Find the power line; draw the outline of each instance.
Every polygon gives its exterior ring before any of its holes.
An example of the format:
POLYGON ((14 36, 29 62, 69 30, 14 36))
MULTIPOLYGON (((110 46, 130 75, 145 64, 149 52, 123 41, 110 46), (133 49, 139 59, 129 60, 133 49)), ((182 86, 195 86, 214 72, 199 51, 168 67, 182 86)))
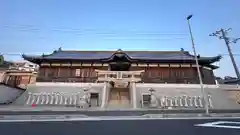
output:
POLYGON ((134 30, 122 31, 111 30, 106 32, 102 32, 95 29, 76 29, 68 28, 62 29, 64 28, 47 29, 40 28, 27 26, 19 25, 2 25, 2 27, 9 28, 20 31, 29 32, 40 32, 45 30, 48 31, 63 33, 70 33, 74 34, 83 35, 89 33, 89 34, 102 35, 117 35, 121 34, 128 35, 166 35, 170 36, 179 35, 187 35, 187 33, 166 32, 154 31, 138 31, 134 30))
POLYGON ((23 54, 20 53, 0 53, 0 55, 4 55, 15 56, 19 56, 23 54))
MULTIPOLYGON (((226 56, 226 55, 229 56, 229 54, 228 54, 221 54, 219 55, 226 56)), ((233 54, 233 56, 240 56, 240 54, 233 54)))

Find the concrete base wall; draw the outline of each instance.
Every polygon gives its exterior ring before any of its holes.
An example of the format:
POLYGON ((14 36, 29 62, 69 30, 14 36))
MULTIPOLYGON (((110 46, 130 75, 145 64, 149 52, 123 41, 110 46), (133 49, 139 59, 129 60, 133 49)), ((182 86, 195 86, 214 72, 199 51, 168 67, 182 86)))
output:
POLYGON ((24 93, 24 91, 19 89, 10 87, 0 84, 0 104, 8 103, 13 101, 23 93, 24 93))
MULTIPOLYGON (((99 102, 101 106, 104 83, 38 83, 29 85, 25 92, 14 88, 10 88, 6 86, 0 86, 0 103, 2 103, 13 99, 22 94, 13 104, 20 105, 24 105, 26 102, 28 96, 28 92, 37 93, 44 92, 48 93, 57 92, 72 93, 79 92, 83 92, 84 88, 91 88, 89 92, 99 93, 99 102)), ((136 83, 137 104, 137 108, 141 108, 141 98, 143 93, 150 93, 148 89, 152 88, 156 91, 156 95, 160 97, 165 96, 179 96, 183 95, 192 96, 202 96, 201 92, 200 85, 194 84, 162 84, 136 83)), ((207 94, 212 96, 213 109, 240 109, 240 104, 237 103, 238 99, 240 102, 240 90, 239 86, 215 85, 204 85, 204 89, 207 94)), ((107 100, 109 96, 109 88, 107 88, 106 99, 107 100)))
MULTIPOLYGON (((160 97, 163 96, 178 96, 182 95, 195 96, 202 96, 200 85, 194 84, 138 84, 136 85, 137 89, 137 99, 138 107, 142 106, 141 105, 140 101, 141 99, 141 95, 144 93, 150 93, 149 90, 151 88, 155 90, 156 90, 155 94, 160 97)), ((212 100, 213 108, 216 109, 240 109, 240 103, 239 105, 236 101, 236 99, 232 98, 233 95, 230 93, 229 89, 234 89, 234 91, 239 91, 240 93, 240 88, 237 87, 239 86, 233 86, 229 87, 225 85, 220 85, 222 86, 216 85, 204 85, 204 89, 207 94, 212 96, 212 100), (231 94, 231 97, 229 95, 231 94)))
POLYGON ((4 78, 4 76, 5 72, 1 71, 0 72, 0 83, 3 82, 4 78))
POLYGON ((14 102, 14 104, 19 105, 25 105, 28 97, 28 94, 29 92, 34 93, 46 92, 47 93, 59 92, 66 93, 72 93, 79 92, 83 94, 84 92, 84 88, 89 88, 91 85, 91 89, 88 91, 91 93, 99 93, 99 102, 101 106, 102 93, 103 85, 105 84, 101 83, 37 83, 35 84, 28 85, 28 87, 26 91, 14 102))

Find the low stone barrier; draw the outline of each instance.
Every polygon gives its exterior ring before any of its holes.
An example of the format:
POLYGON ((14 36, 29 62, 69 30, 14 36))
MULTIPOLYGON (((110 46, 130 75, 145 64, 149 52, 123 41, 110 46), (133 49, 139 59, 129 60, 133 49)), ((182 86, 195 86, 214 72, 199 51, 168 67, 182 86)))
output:
POLYGON ((86 107, 89 103, 90 101, 90 97, 89 93, 85 93, 83 94, 80 92, 71 93, 63 92, 59 92, 45 93, 47 92, 33 93, 29 92, 27 98, 26 103, 24 104, 29 105, 45 105, 70 106, 79 106, 82 108, 86 107))
MULTIPOLYGON (((161 97, 154 95, 150 95, 150 97, 149 101, 146 101, 142 100, 142 107, 147 107, 164 108, 170 109, 175 108, 203 108, 205 104, 203 97, 199 96, 190 96, 186 95, 172 96, 159 96, 161 97)), ((212 96, 210 95, 209 94, 207 100, 209 107, 209 108, 213 108, 212 100, 212 96)))

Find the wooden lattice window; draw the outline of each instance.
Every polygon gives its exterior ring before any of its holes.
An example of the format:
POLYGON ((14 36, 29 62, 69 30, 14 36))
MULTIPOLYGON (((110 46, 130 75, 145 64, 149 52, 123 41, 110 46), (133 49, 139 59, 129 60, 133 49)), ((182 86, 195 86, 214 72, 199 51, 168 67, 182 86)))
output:
POLYGON ((75 76, 80 76, 81 74, 81 70, 80 69, 76 69, 75 76))

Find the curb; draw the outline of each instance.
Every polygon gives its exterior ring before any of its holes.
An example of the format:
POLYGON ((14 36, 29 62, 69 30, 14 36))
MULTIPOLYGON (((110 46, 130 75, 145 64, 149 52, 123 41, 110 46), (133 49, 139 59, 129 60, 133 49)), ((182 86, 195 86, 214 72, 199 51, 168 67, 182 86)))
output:
MULTIPOLYGON (((67 110, 61 111, 57 110, 6 110, 0 111, 0 115, 72 115, 76 114, 77 115, 96 116, 134 116, 153 115, 173 115, 171 116, 178 115, 196 115, 207 116, 209 115, 203 114, 206 112, 205 111, 201 109, 202 110, 106 110, 67 110)), ((209 116, 213 115, 218 115, 222 114, 227 116, 225 117, 236 115, 238 112, 240 115, 240 110, 233 109, 231 110, 223 110, 211 109, 210 111, 209 109, 210 114, 209 116)))

